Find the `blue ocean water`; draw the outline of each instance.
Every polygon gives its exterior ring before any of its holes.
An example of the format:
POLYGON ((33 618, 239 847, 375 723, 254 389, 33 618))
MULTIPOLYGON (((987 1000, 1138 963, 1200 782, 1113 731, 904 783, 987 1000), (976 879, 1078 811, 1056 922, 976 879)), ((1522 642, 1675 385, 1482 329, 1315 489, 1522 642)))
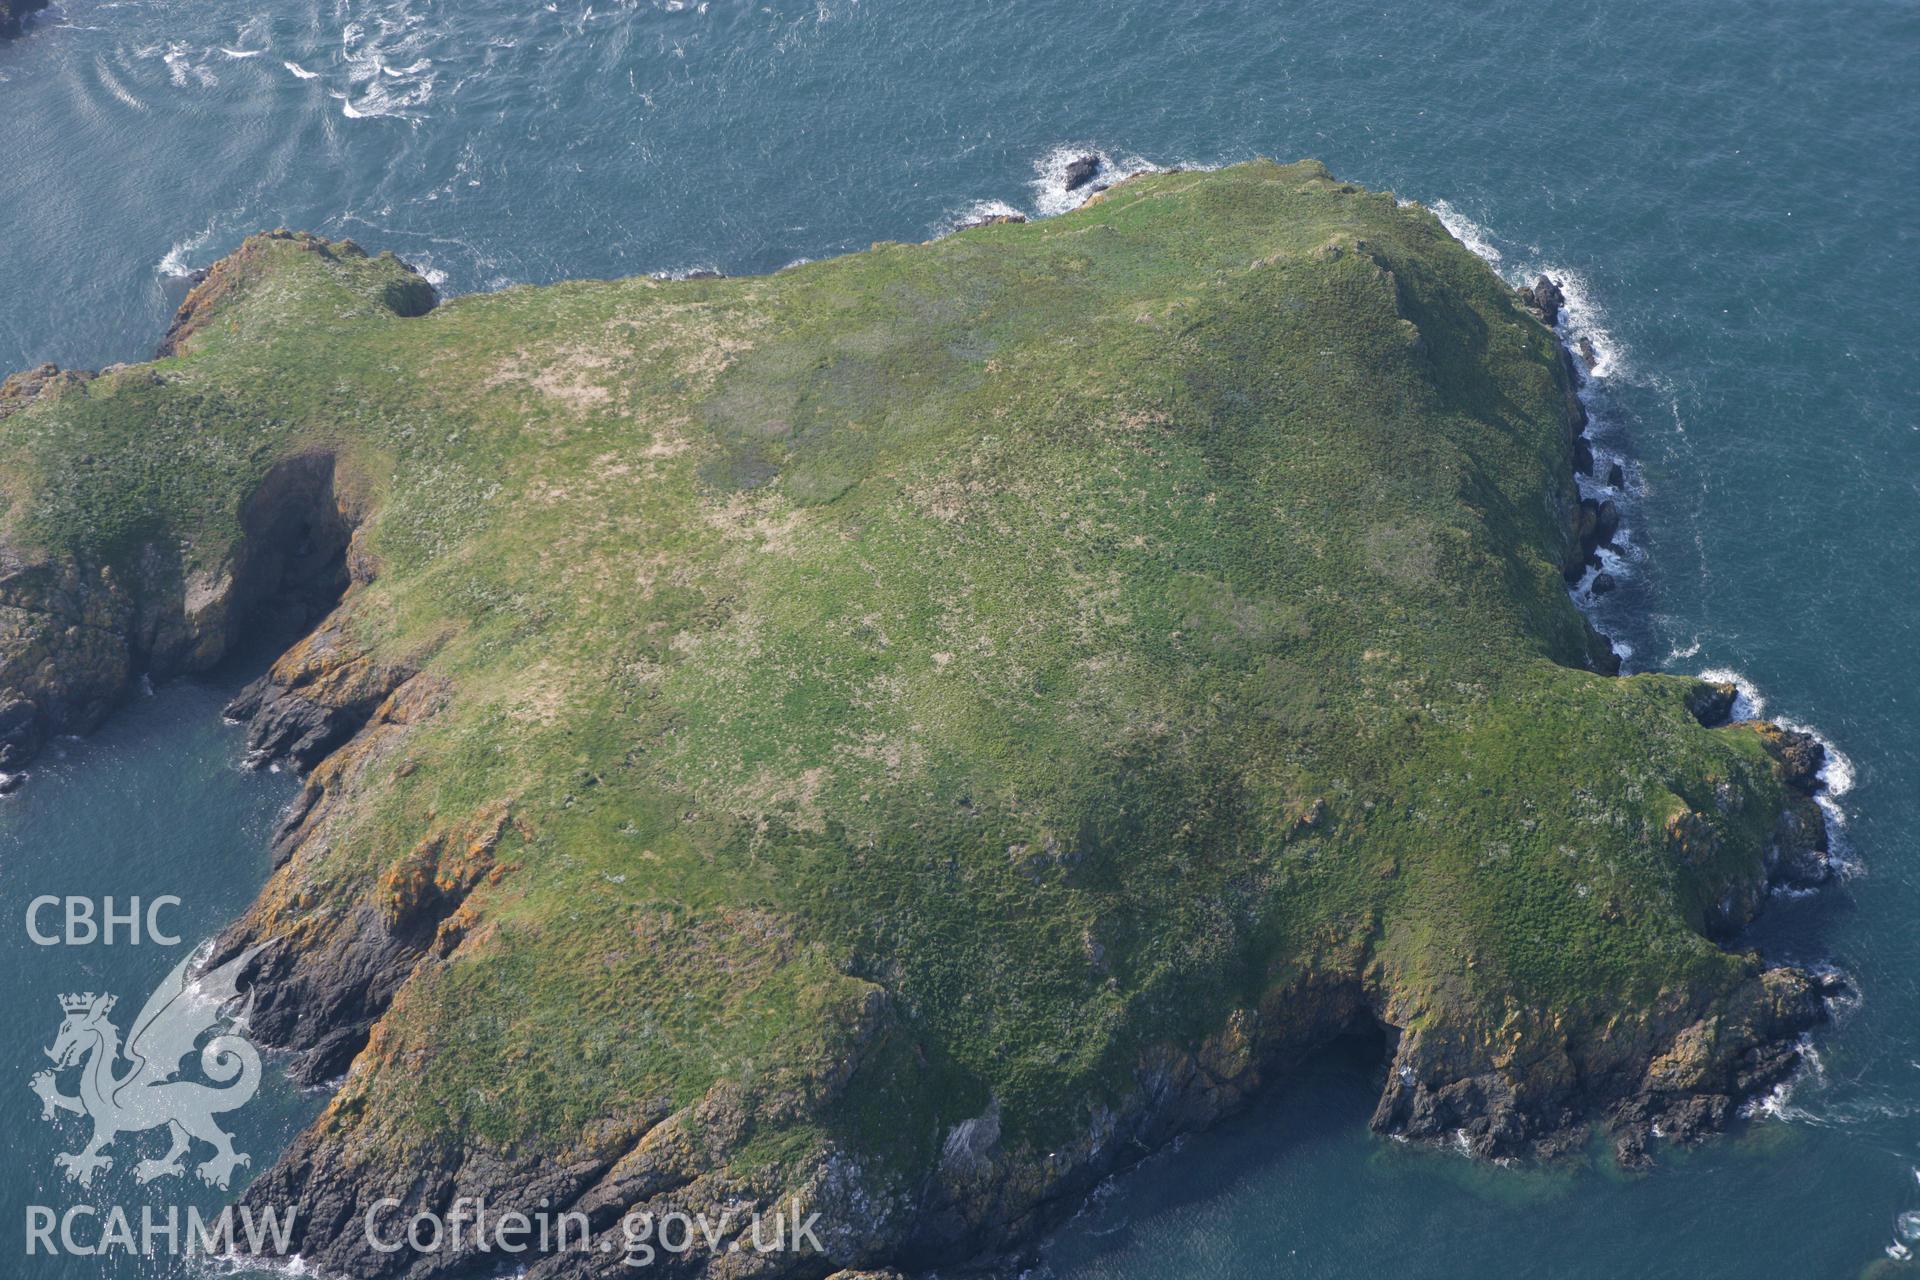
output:
MULTIPOLYGON (((1780 715, 1814 726, 1847 754, 1853 787, 1839 798, 1855 875, 1835 892, 1774 903, 1758 940, 1786 957, 1833 960, 1855 975, 1865 1001, 1816 1039, 1821 1065, 1742 1136, 1668 1158, 1653 1175, 1497 1170, 1370 1137, 1367 1068, 1331 1054, 1247 1118, 1119 1181, 1048 1252, 1052 1277, 1483 1276, 1501 1267, 1557 1276, 1845 1277, 1891 1259, 1896 1215, 1920 1208, 1920 754, 1915 741, 1920 409, 1915 390, 1914 199, 1920 192, 1920 9, 1901 0, 1724 0, 1710 7, 1626 2, 1584 10, 1512 0, 1476 5, 1178 0, 1117 5, 816 0, 501 3, 497 0, 63 1, 0 58, 0 366, 101 364, 146 354, 196 268, 264 226, 306 227, 400 252, 454 292, 573 276, 714 268, 740 274, 939 231, 980 207, 1056 212, 1063 158, 1096 147, 1122 166, 1318 156, 1345 177, 1432 204, 1515 279, 1546 267, 1569 286, 1607 374, 1593 389, 1604 444, 1626 462, 1631 548, 1597 614, 1639 667, 1740 672, 1780 715)), ((111 783, 129 756, 75 790, 0 804, 0 837, 97 866, 151 823, 111 783), (86 825, 24 816, 54 802, 88 813, 86 825)), ((196 831, 227 842, 270 783, 211 771, 196 831)), ((141 749, 164 754, 210 730, 212 702, 181 698, 141 749)), ((21 864, 0 843, 0 889, 18 894, 21 864)))

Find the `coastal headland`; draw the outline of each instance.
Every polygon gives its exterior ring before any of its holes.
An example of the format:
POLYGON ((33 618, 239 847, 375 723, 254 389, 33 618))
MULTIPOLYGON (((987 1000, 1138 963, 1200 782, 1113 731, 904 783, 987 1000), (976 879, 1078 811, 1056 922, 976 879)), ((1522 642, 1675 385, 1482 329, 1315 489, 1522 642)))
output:
MULTIPOLYGON (((1346 1035, 1379 1045, 1378 1131, 1496 1158, 1558 1158, 1603 1135, 1622 1162, 1718 1130, 1791 1071, 1837 980, 1765 960, 1738 940, 1773 888, 1827 877, 1817 741, 1767 722, 1730 722, 1732 687, 1619 668, 1566 591, 1609 530, 1574 482, 1583 444, 1576 366, 1546 323, 1551 296, 1516 294, 1423 209, 1339 181, 1318 163, 1133 176, 1060 217, 983 226, 756 277, 580 281, 447 299, 397 258, 291 231, 252 236, 194 287, 154 361, 87 374, 42 367, 0 385, 0 768, 16 776, 51 737, 95 727, 140 681, 208 668, 249 638, 286 636, 283 655, 232 704, 256 760, 299 768, 306 784, 274 840, 272 878, 211 959, 256 948, 254 1030, 305 1082, 338 1082, 326 1111, 244 1195, 301 1209, 295 1250, 328 1273, 372 1277, 492 1271, 497 1254, 381 1252, 362 1229, 367 1208, 578 1212, 612 1244, 633 1212, 745 1222, 804 1205, 821 1250, 760 1252, 737 1234, 659 1261, 661 1274, 787 1276, 981 1262, 1013 1256, 1115 1170, 1235 1111, 1304 1054, 1346 1035)), ((534 1275, 627 1274, 614 1248, 528 1259, 534 1275)))

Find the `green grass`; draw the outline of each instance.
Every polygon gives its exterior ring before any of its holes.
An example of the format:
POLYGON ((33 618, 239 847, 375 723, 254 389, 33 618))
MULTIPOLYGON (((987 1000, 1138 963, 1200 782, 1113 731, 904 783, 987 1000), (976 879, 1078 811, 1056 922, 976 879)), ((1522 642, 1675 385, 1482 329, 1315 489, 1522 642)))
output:
POLYGON ((11 541, 126 568, 149 546, 201 567, 231 556, 241 503, 277 458, 325 448, 366 501, 379 578, 348 599, 354 633, 385 656, 413 658, 452 681, 452 702, 356 778, 326 837, 276 878, 284 928, 324 934, 422 840, 505 800, 523 824, 460 949, 423 967, 327 1119, 371 1146, 461 1139, 512 1150, 558 1144, 649 1099, 680 1108, 727 1088, 751 1117, 731 1159, 799 1166, 831 1142, 870 1154, 879 1180, 917 1178, 950 1126, 998 1099, 1010 1139, 1044 1151, 1127 1091, 1143 1050, 1198 1042, 1293 973, 1348 955, 1415 1020, 1485 1028, 1564 1012, 1595 1036, 1677 986, 1730 989, 1747 969, 1701 936, 1703 906, 1756 867, 1780 794, 1757 737, 1695 725, 1680 680, 1586 674, 1587 632, 1560 584, 1570 487, 1564 382, 1549 336, 1428 212, 1336 183, 1316 164, 1141 177, 1078 212, 736 280, 582 282, 458 298, 419 318, 395 314, 396 263, 261 239, 182 356, 114 374, 0 423, 11 541), (1668 850, 1664 824, 1685 804, 1722 835, 1713 856, 1690 864, 1668 850), (1744 798, 1721 814, 1716 782, 1744 798))

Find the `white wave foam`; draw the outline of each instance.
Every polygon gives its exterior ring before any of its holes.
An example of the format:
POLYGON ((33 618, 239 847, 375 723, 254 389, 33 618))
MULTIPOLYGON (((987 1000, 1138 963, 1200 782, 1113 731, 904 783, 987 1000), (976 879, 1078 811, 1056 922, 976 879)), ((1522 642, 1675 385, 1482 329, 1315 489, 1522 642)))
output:
POLYGON ((995 199, 977 200, 963 210, 951 213, 936 229, 936 234, 948 234, 963 226, 992 217, 1007 217, 1026 218, 1026 213, 1010 203, 995 199))
POLYGON ((188 256, 202 247, 211 236, 211 228, 201 233, 173 244, 155 267, 156 274, 172 278, 184 278, 192 275, 195 270, 188 262, 188 256))
POLYGON ((1727 683, 1736 686, 1737 693, 1731 712, 1732 720, 1760 719, 1764 714, 1767 703, 1754 684, 1741 673, 1731 668, 1708 668, 1698 673, 1698 678, 1715 683, 1727 683))
MULTIPOLYGON (((1826 820, 1828 846, 1827 861, 1837 873, 1848 878, 1862 874, 1865 868, 1854 857, 1847 835, 1848 817, 1838 799, 1853 790, 1856 779, 1855 769, 1850 757, 1819 729, 1786 717, 1773 717, 1775 723, 1788 730, 1810 734, 1823 750, 1825 760, 1815 776, 1821 785, 1814 797, 1826 820)), ((1734 684, 1738 692, 1730 715, 1735 720, 1761 719, 1765 716, 1767 700, 1744 675, 1730 668, 1709 668, 1698 673, 1700 679, 1734 684)))
POLYGON ((1817 1120, 1816 1115, 1792 1104, 1791 1100, 1798 1086, 1810 1080, 1817 1084, 1825 1079, 1825 1067, 1810 1034, 1803 1033, 1795 1040, 1801 1063, 1789 1076, 1763 1095, 1748 1102, 1741 1107, 1741 1115, 1749 1118, 1762 1117, 1792 1121, 1817 1120))
POLYGON ((449 278, 447 271, 438 267, 431 252, 408 252, 405 260, 430 284, 437 290, 443 290, 449 278))
POLYGON ((186 87, 188 83, 188 74, 190 67, 189 47, 184 42, 173 42, 168 45, 163 56, 163 61, 168 69, 171 82, 177 87, 186 87))
POLYGON ((262 49, 248 50, 237 50, 221 46, 218 51, 230 59, 239 60, 250 59, 259 56, 266 51, 262 49))
POLYGON ((282 64, 288 71, 301 80, 311 80, 319 78, 319 74, 308 70, 296 62, 287 59, 282 64))
POLYGON ((1782 717, 1777 721, 1782 727, 1811 735, 1822 747, 1825 753, 1825 761, 1818 775, 1828 794, 1835 797, 1847 794, 1855 786, 1855 771, 1851 759, 1817 728, 1782 717))
POLYGON ((1581 339, 1591 344, 1595 358, 1587 372, 1591 378, 1604 379, 1626 372, 1625 352, 1605 324, 1605 313, 1596 300, 1587 278, 1576 269, 1541 261, 1534 257, 1511 257, 1499 247, 1497 235, 1444 200, 1436 199, 1426 205, 1455 239, 1491 265, 1511 286, 1531 285, 1542 273, 1552 279, 1565 295, 1558 325, 1571 349, 1581 354, 1581 339))
MULTIPOLYGON (((1600 444, 1612 425, 1597 390, 1600 383, 1626 371, 1624 347, 1614 338, 1586 277, 1576 270, 1538 260, 1538 250, 1502 249, 1497 235, 1441 198, 1425 205, 1455 239, 1486 262, 1514 288, 1530 285, 1543 274, 1555 282, 1564 296, 1555 327, 1564 344, 1586 368, 1586 379, 1578 394, 1587 414, 1586 435, 1593 449, 1593 475, 1575 477, 1581 498, 1612 499, 1627 516, 1633 492, 1627 485, 1615 490, 1603 480, 1614 463, 1625 467, 1625 456, 1600 444)), ((1620 581, 1631 576, 1633 567, 1644 562, 1647 554, 1633 543, 1628 522, 1624 518, 1609 547, 1598 549, 1599 568, 1587 568, 1569 590, 1578 605, 1591 614, 1604 609, 1603 598, 1592 593, 1591 584, 1601 571, 1620 581)), ((1615 640, 1614 647, 1624 664, 1632 652, 1615 640)), ((1402 207, 1418 203, 1402 199, 1402 207)))
POLYGON ((1160 167, 1134 154, 1118 159, 1103 149, 1090 147, 1059 146, 1048 152, 1035 163, 1036 177, 1029 183, 1035 194, 1034 210, 1038 217, 1052 216, 1076 208, 1097 192, 1139 174, 1156 171, 1160 167), (1075 161, 1087 155, 1098 156, 1101 169, 1092 181, 1071 191, 1067 189, 1066 172, 1075 161))
POLYGON ((683 281, 697 276, 706 277, 723 274, 718 267, 710 264, 699 264, 685 267, 658 270, 649 273, 651 279, 665 281, 683 281))
POLYGON ((236 1276, 256 1274, 262 1272, 295 1280, 308 1280, 323 1274, 300 1254, 283 1257, 245 1255, 234 1252, 210 1257, 206 1261, 221 1269, 219 1274, 236 1276))
POLYGON ((440 33, 428 27, 426 17, 409 12, 402 4, 362 21, 350 21, 341 30, 341 52, 347 68, 348 94, 339 95, 346 118, 410 117, 415 109, 425 106, 433 96, 437 76, 431 51, 432 42, 440 33))
POLYGON ((203 88, 211 88, 219 83, 217 75, 205 64, 195 60, 195 52, 191 45, 183 41, 168 42, 162 59, 168 70, 171 83, 177 88, 185 88, 195 81, 203 88))
POLYGON ((1623 351, 1606 326, 1604 312, 1594 297, 1589 283, 1583 274, 1571 268, 1542 263, 1536 268, 1523 268, 1519 274, 1530 278, 1520 283, 1529 283, 1543 273, 1555 282, 1564 296, 1559 324, 1571 348, 1579 351, 1582 338, 1591 344, 1595 359, 1588 369, 1589 378, 1604 379, 1624 373, 1626 369, 1623 351))
POLYGON ((1491 236, 1485 227, 1458 211, 1446 200, 1438 199, 1427 205, 1451 235, 1472 252, 1497 268, 1504 258, 1501 252, 1493 243, 1491 236))
POLYGON ((111 95, 129 107, 142 112, 148 111, 149 107, 133 95, 113 74, 103 58, 96 56, 95 61, 96 70, 102 85, 111 95))

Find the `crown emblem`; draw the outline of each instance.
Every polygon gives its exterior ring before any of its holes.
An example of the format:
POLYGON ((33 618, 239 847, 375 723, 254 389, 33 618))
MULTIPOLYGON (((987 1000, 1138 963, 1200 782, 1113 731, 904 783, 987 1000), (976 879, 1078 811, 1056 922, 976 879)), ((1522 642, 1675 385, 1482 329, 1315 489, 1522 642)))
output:
POLYGON ((98 1012, 104 1015, 111 1010, 117 998, 113 996, 98 996, 93 992, 73 994, 65 994, 60 997, 60 1002, 64 1011, 71 1014, 88 1012, 93 1009, 98 1001, 98 1012))

